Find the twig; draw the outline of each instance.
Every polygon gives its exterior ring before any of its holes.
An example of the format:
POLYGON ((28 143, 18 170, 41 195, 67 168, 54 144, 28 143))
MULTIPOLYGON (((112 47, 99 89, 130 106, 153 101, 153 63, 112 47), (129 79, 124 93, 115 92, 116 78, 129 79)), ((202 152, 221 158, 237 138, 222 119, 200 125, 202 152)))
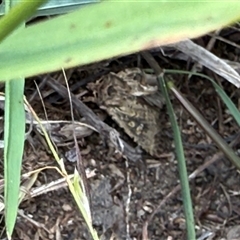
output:
MULTIPOLYGON (((111 141, 116 149, 121 152, 125 156, 129 159, 133 161, 136 161, 141 159, 141 154, 130 146, 119 137, 119 133, 114 129, 107 125, 106 123, 102 122, 100 118, 90 109, 81 101, 73 94, 71 93, 72 102, 75 109, 76 110, 78 111, 80 115, 86 118, 87 123, 95 128, 101 136, 107 142, 111 141)), ((49 78, 47 82, 47 84, 57 92, 64 98, 68 97, 68 94, 67 89, 58 82, 49 76, 49 78)))
POLYGON ((129 163, 127 158, 125 158, 126 175, 126 178, 128 190, 128 194, 125 207, 125 214, 126 218, 125 216, 126 226, 126 239, 128 240, 132 239, 130 237, 130 206, 132 194, 131 183, 130 176, 130 172, 129 163))

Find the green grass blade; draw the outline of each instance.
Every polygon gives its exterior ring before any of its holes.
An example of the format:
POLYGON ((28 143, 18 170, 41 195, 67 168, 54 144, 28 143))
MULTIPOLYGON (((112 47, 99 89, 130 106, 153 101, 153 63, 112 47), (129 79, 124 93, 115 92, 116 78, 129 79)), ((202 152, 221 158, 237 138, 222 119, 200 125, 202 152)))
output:
POLYGON ((98 4, 88 5, 74 12, 34 25, 28 27, 15 34, 15 36, 9 36, 5 41, 0 44, 0 80, 8 80, 22 76, 26 77, 42 73, 89 63, 116 56, 135 52, 144 49, 164 44, 172 43, 187 38, 193 38, 236 21, 240 18, 240 1, 163 1, 160 0, 155 2, 143 1, 136 2, 132 1, 104 1, 98 4))
POLYGON ((174 141, 176 153, 178 165, 178 170, 180 178, 181 192, 182 193, 184 210, 186 221, 187 235, 187 239, 196 239, 195 228, 193 211, 191 198, 189 184, 185 158, 181 135, 174 112, 168 93, 167 87, 163 79, 161 78, 159 79, 161 90, 166 100, 166 104, 173 132, 174 141))
MULTIPOLYGON (((23 77, 6 82, 5 91, 5 103, 4 126, 4 178, 5 182, 4 189, 5 213, 5 222, 7 235, 10 240, 15 224, 17 215, 19 200, 19 193, 21 173, 22 161, 25 137, 25 113, 23 100, 25 79, 23 77)), ((18 27, 24 27, 23 21, 30 16, 43 1, 28 2, 24 1, 22 4, 18 4, 19 0, 5 0, 5 12, 11 11, 0 20, 0 41, 4 39, 9 34, 18 27)), ((18 29, 19 32, 21 28, 18 29)))
MULTIPOLYGON (((48 134, 33 109, 32 108, 32 113, 35 119, 37 120, 44 135, 47 143, 52 153, 60 168, 61 173, 65 178, 68 184, 69 189, 79 209, 83 216, 90 232, 94 240, 99 240, 96 230, 93 228, 92 223, 91 217, 89 211, 89 206, 87 206, 87 211, 85 207, 87 203, 87 198, 84 193, 80 184, 81 179, 76 169, 74 173, 74 177, 73 182, 70 178, 65 169, 63 159, 60 159, 50 139, 48 134)), ((31 105, 27 104, 29 108, 30 109, 31 109, 31 105)))
POLYGON ((5 187, 4 191, 5 195, 5 221, 7 232, 8 238, 12 235, 17 215, 19 194, 20 180, 22 160, 25 136, 25 113, 23 101, 24 79, 17 79, 6 82, 5 90, 5 101, 4 134, 4 171, 5 187))
POLYGON ((178 70, 168 70, 168 69, 164 71, 167 73, 171 73, 176 74, 174 73, 184 74, 188 74, 186 75, 192 74, 196 76, 198 76, 206 79, 212 83, 215 89, 215 90, 224 103, 227 107, 229 111, 239 126, 240 126, 240 113, 238 109, 232 101, 221 87, 211 78, 203 74, 199 73, 193 73, 188 71, 178 70))
POLYGON ((221 87, 212 79, 211 78, 201 74, 199 76, 203 77, 209 80, 213 85, 215 89, 215 90, 219 96, 225 104, 233 117, 239 126, 240 126, 240 113, 238 109, 234 104, 232 101, 221 87))
POLYGON ((234 165, 239 169, 240 169, 240 159, 235 153, 232 148, 228 146, 228 145, 217 132, 206 120, 198 110, 182 95, 174 85, 173 83, 169 81, 168 85, 174 95, 191 115, 195 120, 206 132, 213 140, 216 144, 223 152, 234 165))
MULTIPOLYGON (((37 9, 40 6, 45 2, 47 2, 47 0, 36 0, 32 1, 23 1, 10 10, 6 16, 2 17, 0 21, 0 30, 1 28, 0 35, 0 42, 10 34, 15 29, 27 20, 37 9)), ((11 2, 15 2, 13 1, 5 1, 5 10, 9 10, 8 8, 11 6, 11 2)))
POLYGON ((86 196, 83 192, 83 187, 85 187, 81 184, 82 180, 79 175, 79 173, 75 169, 74 176, 72 186, 69 185, 71 193, 75 196, 75 200, 83 216, 83 217, 94 240, 98 240, 100 238, 98 238, 96 230, 93 228, 92 223, 90 208, 88 200, 86 196), (89 217, 90 215, 90 219, 89 217))

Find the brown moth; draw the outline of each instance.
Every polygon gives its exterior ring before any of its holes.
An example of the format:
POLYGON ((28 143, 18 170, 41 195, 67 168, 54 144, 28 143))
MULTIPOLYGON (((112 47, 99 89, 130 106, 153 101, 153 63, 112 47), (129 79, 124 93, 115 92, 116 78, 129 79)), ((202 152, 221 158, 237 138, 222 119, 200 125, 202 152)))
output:
POLYGON ((160 156, 159 146, 161 129, 160 110, 163 104, 163 98, 158 90, 156 77, 145 73, 138 68, 134 68, 130 69, 127 69, 118 73, 110 73, 104 76, 95 83, 90 83, 89 88, 93 90, 97 104, 109 114, 130 137, 146 151, 153 156, 160 156))

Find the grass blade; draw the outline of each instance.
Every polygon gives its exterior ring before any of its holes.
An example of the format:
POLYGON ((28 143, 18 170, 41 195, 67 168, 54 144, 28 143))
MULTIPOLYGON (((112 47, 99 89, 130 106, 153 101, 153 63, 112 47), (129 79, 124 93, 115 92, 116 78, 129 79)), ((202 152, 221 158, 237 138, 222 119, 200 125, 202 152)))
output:
POLYGON ((154 71, 157 77, 161 91, 166 101, 167 111, 170 119, 171 127, 172 127, 176 154, 178 165, 178 170, 180 178, 180 183, 183 200, 184 212, 186 221, 187 235, 187 239, 196 239, 195 227, 194 220, 192 204, 189 185, 188 178, 186 163, 182 141, 181 137, 181 133, 179 129, 174 111, 170 99, 168 92, 168 87, 172 85, 167 85, 163 77, 163 71, 156 61, 152 56, 152 55, 147 52, 142 52, 142 55, 154 71))
POLYGON ((212 83, 215 89, 215 90, 221 99, 227 107, 229 111, 239 126, 240 126, 240 113, 238 109, 222 88, 211 78, 203 74, 199 73, 193 73, 188 71, 180 70, 171 70, 167 69, 166 71, 165 69, 165 73, 171 73, 176 74, 174 73, 184 74, 188 74, 186 75, 192 74, 206 79, 212 83))
POLYGON ((186 165, 186 161, 185 159, 183 146, 182 142, 181 135, 177 122, 171 102, 168 93, 167 87, 165 83, 163 78, 160 77, 159 79, 161 90, 166 100, 166 104, 168 113, 170 118, 171 125, 173 130, 173 134, 176 153, 178 165, 178 170, 180 178, 181 192, 182 193, 184 210, 186 221, 187 235, 187 239, 196 239, 195 228, 193 212, 191 197, 190 192, 189 183, 186 165))
POLYGON ((31 111, 34 117, 39 123, 39 124, 50 150, 52 153, 60 168, 59 172, 63 175, 68 185, 68 187, 86 223, 93 239, 95 240, 99 240, 96 230, 93 228, 92 224, 91 217, 89 214, 89 204, 86 202, 88 201, 87 196, 85 196, 84 192, 80 184, 81 180, 80 176, 76 170, 75 169, 74 176, 73 182, 67 173, 65 169, 64 163, 62 159, 60 159, 50 139, 48 134, 43 126, 40 121, 38 117, 34 111, 28 103, 27 104, 27 105, 31 111), (87 207, 86 209, 86 205, 88 205, 87 207))
POLYGON ((237 168, 240 169, 240 159, 235 153, 232 148, 228 146, 228 145, 217 132, 206 120, 198 110, 185 98, 183 96, 174 85, 172 82, 168 82, 168 85, 171 90, 176 98, 178 99, 185 108, 191 115, 195 120, 206 132, 213 140, 216 144, 237 168))
POLYGON ((140 1, 137 3, 133 1, 104 1, 98 4, 88 5, 74 12, 34 25, 28 27, 15 34, 15 37, 11 36, 0 44, 0 78, 6 80, 12 79, 21 76, 26 77, 56 70, 90 63, 120 55, 131 53, 144 49, 160 45, 171 43, 182 40, 186 38, 193 38, 236 21, 240 16, 240 1, 211 1, 207 2, 199 1, 175 1, 175 2, 159 0, 154 2, 144 1, 140 1))
MULTIPOLYGON (((17 215, 19 200, 19 193, 23 151, 24 151, 25 131, 25 113, 23 100, 25 79, 23 78, 19 78, 17 79, 13 79, 7 82, 5 86, 5 103, 4 126, 4 179, 5 183, 4 188, 5 214, 5 224, 8 238, 10 239, 15 225, 17 215)), ((0 22, 0 42, 18 27, 18 31, 24 27, 23 21, 31 15, 44 1, 23 2, 22 4, 18 4, 19 0, 5 0, 5 12, 8 14, 2 18, 0 22)))
POLYGON ((23 101, 24 79, 15 79, 17 80, 12 80, 6 83, 5 93, 6 95, 5 101, 4 134, 4 173, 5 187, 4 191, 5 205, 5 221, 7 232, 9 240, 13 231, 17 215, 19 194, 20 180, 22 160, 25 136, 25 113, 23 101))
MULTIPOLYGON (((8 12, 8 14, 1 18, 0 25, 0 30, 1 28, 0 35, 0 42, 10 34, 15 29, 27 20, 37 9, 40 6, 45 2, 47 2, 47 0, 38 0, 33 1, 22 1, 22 2, 18 4, 8 12)), ((9 10, 7 9, 12 5, 8 3, 10 2, 20 2, 15 0, 13 1, 8 0, 10 1, 5 0, 5 10, 9 10)))

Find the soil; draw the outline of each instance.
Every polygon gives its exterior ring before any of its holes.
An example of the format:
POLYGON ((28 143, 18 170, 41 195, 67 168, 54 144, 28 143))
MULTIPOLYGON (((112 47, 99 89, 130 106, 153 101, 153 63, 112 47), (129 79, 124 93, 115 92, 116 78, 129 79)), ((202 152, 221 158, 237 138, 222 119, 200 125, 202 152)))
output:
MULTIPOLYGON (((172 131, 165 107, 161 112, 164 121, 163 126, 162 155, 161 159, 156 159, 143 152, 142 158, 137 161, 127 159, 119 153, 109 150, 108 146, 99 134, 93 131, 78 136, 78 143, 84 168, 89 171, 94 171, 94 175, 86 180, 90 194, 93 225, 101 239, 157 239, 174 240, 187 239, 185 221, 181 191, 175 188, 180 184, 172 131)), ((198 240, 217 239, 240 239, 240 208, 239 204, 240 178, 239 172, 219 150, 213 142, 185 110, 177 100, 172 97, 172 101, 181 131, 187 167, 189 175, 199 168, 204 167, 190 182, 191 191, 197 236, 198 240), (212 159, 216 159, 213 164, 206 166, 212 159)), ((53 191, 45 191, 35 197, 30 197, 21 203, 13 239, 38 239, 87 240, 91 238, 84 221, 71 194, 66 186, 61 186, 53 191)), ((211 83, 198 77, 190 76, 173 75, 174 82, 179 89, 203 115, 208 122, 216 129, 226 142, 230 143, 239 137, 239 128, 217 95, 211 83)), ((41 119, 46 119, 43 108, 44 103, 48 120, 71 120, 69 98, 63 98, 45 83, 41 84, 45 78, 50 76, 65 86, 62 72, 47 74, 26 80, 25 94, 32 107, 41 119), (40 98, 33 80, 40 86, 41 98, 40 98)), ((108 72, 117 72, 123 69, 133 67, 150 68, 142 57, 138 54, 127 56, 72 69, 66 71, 70 87, 76 86, 72 92, 82 100, 93 95, 86 87, 86 82, 95 81, 108 72)), ((34 125, 34 129, 26 141, 22 172, 25 173, 45 167, 58 166, 47 145, 45 140, 34 125)), ((62 122, 51 126, 51 133, 57 147, 58 153, 64 160, 65 167, 68 173, 72 174, 77 165, 71 156, 74 146, 74 141, 72 135, 58 136, 59 131, 67 124, 62 122)), ((162 68, 187 70, 191 71, 196 65, 188 59, 188 61, 166 58, 158 49, 151 53, 162 68)), ((232 61, 239 61, 239 50, 222 42, 217 39, 211 51, 221 58, 227 58, 232 61)), ((30 191, 63 178, 56 170, 48 168, 40 171, 36 181, 30 191)), ((133 147, 138 147, 111 118, 95 104, 87 102, 87 106, 104 119, 105 122, 120 132, 122 138, 133 147)), ((205 68, 202 68, 201 72, 218 80, 238 108, 239 90, 225 80, 221 79, 205 68)), ((239 32, 229 29, 220 33, 223 37, 238 44, 239 38, 239 32)), ((210 39, 207 35, 195 41, 205 47, 210 39)), ((76 121, 82 121, 81 116, 74 110, 74 117, 76 121)), ((234 149, 237 154, 239 142, 237 140, 234 149)), ((4 239, 4 229, 1 239, 4 239)))

